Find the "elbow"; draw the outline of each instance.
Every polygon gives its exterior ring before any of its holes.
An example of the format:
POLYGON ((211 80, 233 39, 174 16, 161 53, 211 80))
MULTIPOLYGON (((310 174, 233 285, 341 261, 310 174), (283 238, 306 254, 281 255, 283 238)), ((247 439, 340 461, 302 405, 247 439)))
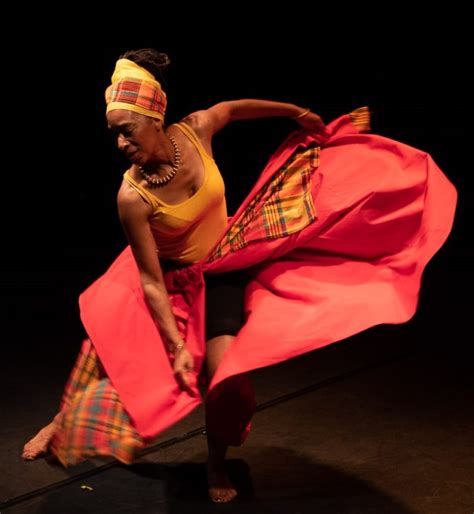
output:
POLYGON ((167 290, 165 284, 162 282, 158 281, 142 280, 142 286, 146 299, 156 299, 162 297, 167 296, 167 290))
POLYGON ((239 101, 228 101, 223 103, 226 103, 227 120, 228 123, 239 120, 240 118, 240 112, 239 108, 240 106, 239 101))
POLYGON ((234 121, 239 118, 237 117, 238 109, 237 101, 223 101, 216 105, 216 113, 218 113, 220 120, 219 118, 220 125, 224 126, 230 122, 234 121))

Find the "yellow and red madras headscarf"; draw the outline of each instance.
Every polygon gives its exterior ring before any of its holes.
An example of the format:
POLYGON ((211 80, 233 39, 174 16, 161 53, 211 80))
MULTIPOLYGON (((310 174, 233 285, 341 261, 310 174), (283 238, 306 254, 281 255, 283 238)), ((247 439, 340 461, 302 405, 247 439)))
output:
POLYGON ((165 92, 163 91, 159 82, 154 78, 152 74, 131 60, 125 59, 120 59, 116 62, 116 66, 112 78, 112 84, 106 89, 105 96, 107 107, 106 112, 118 109, 129 110, 144 115, 163 120, 166 109, 167 101, 165 92))

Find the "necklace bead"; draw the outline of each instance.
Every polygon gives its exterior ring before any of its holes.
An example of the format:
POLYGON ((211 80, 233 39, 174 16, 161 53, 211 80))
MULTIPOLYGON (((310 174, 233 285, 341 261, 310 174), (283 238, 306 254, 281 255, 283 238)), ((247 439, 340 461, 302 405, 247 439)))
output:
POLYGON ((167 135, 174 148, 174 155, 172 169, 166 176, 157 178, 158 177, 153 177, 148 173, 140 165, 139 170, 142 176, 146 181, 150 187, 154 188, 157 187, 161 187, 168 183, 176 174, 180 166, 180 151, 178 146, 173 136, 167 135))

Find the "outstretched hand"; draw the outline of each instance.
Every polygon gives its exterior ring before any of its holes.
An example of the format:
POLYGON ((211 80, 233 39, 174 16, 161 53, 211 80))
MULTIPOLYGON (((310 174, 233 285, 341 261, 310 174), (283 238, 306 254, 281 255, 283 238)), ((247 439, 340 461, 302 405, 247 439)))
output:
POLYGON ((302 117, 295 120, 299 125, 308 130, 322 135, 329 136, 329 132, 325 125, 320 116, 310 111, 302 117))
POLYGON ((176 353, 174 357, 173 370, 179 385, 182 390, 188 392, 189 395, 194 397, 196 396, 192 386, 194 379, 192 372, 194 368, 194 359, 191 353, 187 349, 185 346, 176 353))

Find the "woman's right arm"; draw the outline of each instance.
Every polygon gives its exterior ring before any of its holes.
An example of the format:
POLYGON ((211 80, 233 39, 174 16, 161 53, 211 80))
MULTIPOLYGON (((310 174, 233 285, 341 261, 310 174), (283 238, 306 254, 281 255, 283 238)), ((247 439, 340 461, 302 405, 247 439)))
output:
POLYGON ((189 384, 187 373, 193 366, 192 356, 183 345, 183 339, 179 333, 176 321, 171 306, 157 252, 156 244, 147 219, 151 213, 151 207, 140 198, 135 191, 131 190, 127 184, 123 184, 119 191, 117 199, 120 220, 138 266, 142 285, 145 296, 161 335, 169 351, 175 355, 174 369, 180 382, 187 386, 189 384))

